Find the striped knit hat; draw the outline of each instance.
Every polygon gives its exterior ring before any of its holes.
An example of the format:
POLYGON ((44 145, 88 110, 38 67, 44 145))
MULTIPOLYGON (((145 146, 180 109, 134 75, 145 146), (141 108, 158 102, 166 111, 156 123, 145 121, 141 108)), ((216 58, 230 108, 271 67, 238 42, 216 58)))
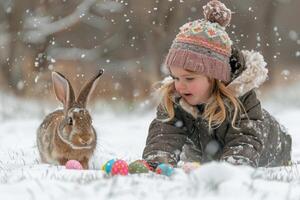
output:
POLYGON ((230 23, 231 17, 231 12, 224 4, 217 0, 211 0, 207 5, 203 7, 205 18, 187 23, 182 26, 179 33, 174 40, 172 45, 166 58, 166 65, 169 69, 171 66, 178 67, 182 67, 187 70, 200 73, 210 77, 218 79, 226 82, 230 82, 230 67, 229 60, 231 53, 231 48, 232 42, 224 28, 230 23))

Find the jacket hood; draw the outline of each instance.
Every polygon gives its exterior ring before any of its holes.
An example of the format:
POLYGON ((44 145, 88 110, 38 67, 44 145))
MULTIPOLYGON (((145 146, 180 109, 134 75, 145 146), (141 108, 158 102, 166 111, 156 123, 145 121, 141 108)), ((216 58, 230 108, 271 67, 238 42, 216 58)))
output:
MULTIPOLYGON (((226 86, 235 92, 236 97, 240 97, 253 89, 257 88, 261 85, 267 80, 268 74, 268 70, 266 67, 267 63, 264 60, 263 56, 259 52, 253 51, 243 50, 242 53, 244 57, 245 61, 245 69, 234 79, 226 86)), ((195 118, 199 115, 199 111, 197 107, 193 106, 188 103, 182 98, 180 96, 175 90, 172 97, 174 102, 179 104, 185 111, 189 113, 195 118)), ((162 81, 162 85, 166 84, 170 84, 174 80, 169 76, 162 81)))
POLYGON ((268 70, 266 67, 267 63, 264 60, 263 56, 258 52, 252 50, 252 51, 243 50, 242 53, 244 57, 245 61, 245 70, 241 72, 241 74, 236 78, 229 83, 227 87, 233 90, 235 93, 237 97, 243 96, 246 93, 250 91, 255 88, 257 88, 265 82, 268 76, 268 70))

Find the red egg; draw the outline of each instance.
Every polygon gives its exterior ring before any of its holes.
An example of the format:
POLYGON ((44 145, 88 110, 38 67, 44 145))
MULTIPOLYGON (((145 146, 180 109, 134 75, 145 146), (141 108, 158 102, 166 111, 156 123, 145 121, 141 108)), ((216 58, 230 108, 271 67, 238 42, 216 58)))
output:
POLYGON ((111 172, 112 175, 124 175, 122 176, 128 175, 128 163, 127 165, 126 161, 122 160, 119 160, 115 161, 112 167, 111 172))

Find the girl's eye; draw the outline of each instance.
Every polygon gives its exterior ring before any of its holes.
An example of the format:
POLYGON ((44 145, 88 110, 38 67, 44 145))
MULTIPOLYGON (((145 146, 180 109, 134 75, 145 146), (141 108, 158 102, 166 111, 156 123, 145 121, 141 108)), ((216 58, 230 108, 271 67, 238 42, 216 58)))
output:
POLYGON ((68 125, 73 125, 73 121, 71 117, 68 117, 67 121, 68 125))
POLYGON ((172 75, 172 79, 178 81, 179 79, 180 78, 174 77, 172 75))
POLYGON ((195 79, 193 77, 189 77, 185 79, 189 81, 191 81, 195 79))

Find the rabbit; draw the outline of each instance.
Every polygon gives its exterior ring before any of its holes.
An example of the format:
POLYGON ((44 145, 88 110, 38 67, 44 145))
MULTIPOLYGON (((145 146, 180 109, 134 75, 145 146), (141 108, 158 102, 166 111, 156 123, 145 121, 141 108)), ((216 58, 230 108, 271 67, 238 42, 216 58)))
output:
POLYGON ((75 160, 79 161, 84 169, 88 169, 88 162, 94 151, 96 146, 97 137, 96 132, 92 124, 92 119, 86 107, 86 104, 97 83, 104 71, 102 69, 83 86, 76 100, 75 95, 70 83, 63 75, 58 72, 52 72, 52 78, 54 90, 57 98, 63 105, 63 109, 55 111, 47 115, 39 127, 37 133, 37 145, 42 162, 52 164, 65 165, 68 160, 75 160))

